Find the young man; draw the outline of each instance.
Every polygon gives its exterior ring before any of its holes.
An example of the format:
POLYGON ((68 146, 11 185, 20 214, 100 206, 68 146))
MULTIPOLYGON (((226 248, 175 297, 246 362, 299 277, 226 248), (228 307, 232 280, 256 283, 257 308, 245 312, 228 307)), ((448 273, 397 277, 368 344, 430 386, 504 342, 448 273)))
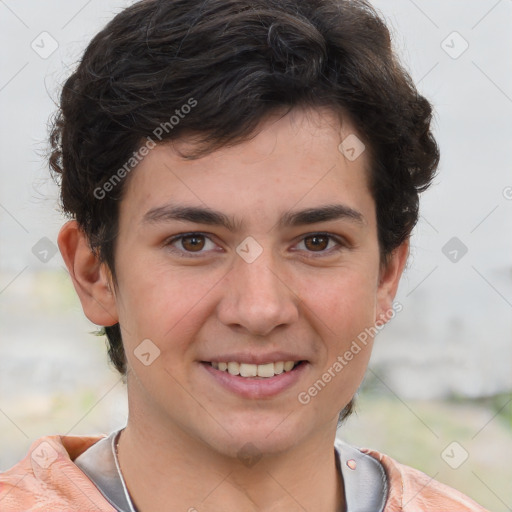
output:
POLYGON ((418 217, 418 194, 428 187, 439 161, 438 149, 430 131, 431 108, 396 61, 385 24, 363 0, 142 0, 120 13, 91 41, 76 72, 66 82, 52 136, 51 168, 60 175, 63 207, 72 218, 60 231, 59 246, 88 319, 106 329, 112 362, 126 378, 130 413, 126 427, 107 436, 50 436, 36 441, 25 459, 0 477, 1 510, 200 511, 313 511, 317 512, 484 511, 469 498, 382 454, 335 441, 338 422, 350 413, 353 397, 365 373, 373 342, 370 332, 393 316, 394 298, 407 257, 409 237, 418 217))

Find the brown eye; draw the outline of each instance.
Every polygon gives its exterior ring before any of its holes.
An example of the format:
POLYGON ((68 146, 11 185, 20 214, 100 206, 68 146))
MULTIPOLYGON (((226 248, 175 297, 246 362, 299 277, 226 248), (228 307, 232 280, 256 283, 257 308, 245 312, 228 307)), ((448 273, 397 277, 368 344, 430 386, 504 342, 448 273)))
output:
POLYGON ((190 236, 185 236, 181 238, 181 243, 183 248, 188 251, 192 252, 201 251, 204 247, 205 243, 204 236, 200 235, 188 235, 190 236))
POLYGON ((199 258, 204 256, 211 255, 215 252, 219 252, 217 246, 208 235, 198 232, 192 232, 178 235, 166 241, 164 245, 171 253, 179 257, 199 258))
POLYGON ((299 249, 304 252, 306 257, 329 257, 337 254, 349 247, 346 241, 338 236, 320 232, 321 233, 314 233, 304 236, 303 237, 299 245, 299 249))
POLYGON ((328 247, 330 237, 322 235, 316 235, 312 236, 304 238, 305 246, 310 250, 315 251, 323 251, 328 247))

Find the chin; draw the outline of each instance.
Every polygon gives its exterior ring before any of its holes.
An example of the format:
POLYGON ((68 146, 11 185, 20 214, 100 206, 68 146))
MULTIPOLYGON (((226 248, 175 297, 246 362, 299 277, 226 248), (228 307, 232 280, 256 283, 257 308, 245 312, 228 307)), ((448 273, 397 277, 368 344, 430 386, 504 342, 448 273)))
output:
POLYGON ((259 458, 263 455, 278 455, 291 449, 305 439, 306 433, 303 422, 294 421, 282 414, 264 418, 256 419, 254 411, 248 419, 239 418, 235 421, 225 424, 230 426, 226 428, 227 432, 221 428, 217 429, 215 438, 209 438, 209 444, 214 450, 228 457, 242 459, 240 460, 259 458))

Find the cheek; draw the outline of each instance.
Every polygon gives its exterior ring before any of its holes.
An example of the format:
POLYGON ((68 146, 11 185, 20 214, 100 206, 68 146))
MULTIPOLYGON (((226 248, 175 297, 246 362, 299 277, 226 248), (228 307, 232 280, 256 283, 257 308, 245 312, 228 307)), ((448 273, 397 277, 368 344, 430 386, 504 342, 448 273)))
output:
POLYGON ((331 277, 319 287, 319 280, 315 280, 314 293, 311 293, 312 282, 309 288, 311 294, 304 310, 318 330, 322 345, 319 351, 319 363, 312 387, 306 392, 310 396, 323 395, 316 403, 319 407, 318 414, 325 414, 320 403, 331 405, 325 409, 334 413, 339 408, 343 408, 353 396, 363 379, 371 354, 373 342, 371 329, 374 325, 377 301, 376 292, 376 273, 344 269, 335 278, 331 277))
POLYGON ((125 273, 126 278, 120 273, 119 280, 121 284, 118 303, 119 319, 125 333, 125 344, 133 345, 148 337, 163 349, 165 340, 174 339, 173 348, 186 341, 186 331, 190 330, 191 325, 200 325, 198 315, 202 314, 202 305, 218 279, 213 278, 212 273, 208 274, 197 268, 194 272, 168 268, 162 265, 145 263, 134 260, 125 273))
POLYGON ((350 269, 346 268, 335 274, 326 275, 322 278, 308 280, 300 294, 300 295, 308 309, 313 312, 324 325, 326 330, 330 331, 330 336, 344 341, 357 335, 361 330, 373 324, 377 307, 377 290, 376 283, 377 275, 370 270, 350 269))
POLYGON ((317 291, 315 298, 308 305, 310 319, 317 327, 321 340, 321 346, 318 352, 318 364, 307 389, 303 389, 298 397, 300 404, 309 404, 315 416, 329 422, 342 410, 353 397, 363 380, 371 354, 373 343, 371 329, 374 324, 376 305, 375 287, 371 281, 360 276, 352 275, 340 279, 336 285, 331 285, 328 290, 317 291))

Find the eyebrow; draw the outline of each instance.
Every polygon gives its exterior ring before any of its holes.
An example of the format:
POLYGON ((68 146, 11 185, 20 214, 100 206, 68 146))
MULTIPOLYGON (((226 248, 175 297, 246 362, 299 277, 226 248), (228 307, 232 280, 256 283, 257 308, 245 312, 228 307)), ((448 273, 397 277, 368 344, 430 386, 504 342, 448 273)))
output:
MULTIPOLYGON (((145 214, 142 220, 142 224, 151 224, 175 221, 180 221, 217 226, 222 226, 232 232, 236 232, 242 230, 244 223, 236 218, 228 216, 221 212, 205 207, 174 205, 167 205, 151 209, 145 214)), ((365 217, 358 211, 343 204, 333 204, 314 208, 309 208, 302 210, 286 212, 281 216, 277 224, 279 228, 288 227, 294 227, 322 222, 338 220, 347 220, 359 224, 365 224, 365 217)))

